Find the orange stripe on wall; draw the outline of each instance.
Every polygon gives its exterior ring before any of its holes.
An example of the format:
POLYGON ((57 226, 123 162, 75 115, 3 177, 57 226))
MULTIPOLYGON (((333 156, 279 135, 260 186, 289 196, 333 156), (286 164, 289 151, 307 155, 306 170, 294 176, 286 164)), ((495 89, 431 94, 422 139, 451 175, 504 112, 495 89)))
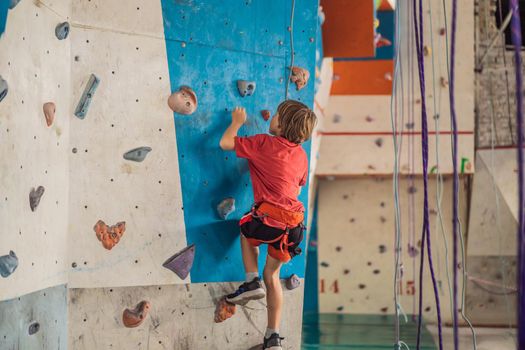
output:
POLYGON ((334 72, 334 77, 331 92, 332 95, 390 95, 392 90, 393 60, 369 60, 367 61, 335 61, 333 66, 334 72))
POLYGON ((324 56, 329 57, 342 57, 346 58, 365 57, 374 57, 375 53, 374 42, 374 1, 370 0, 322 0, 321 3, 325 16, 325 20, 322 31, 324 56))

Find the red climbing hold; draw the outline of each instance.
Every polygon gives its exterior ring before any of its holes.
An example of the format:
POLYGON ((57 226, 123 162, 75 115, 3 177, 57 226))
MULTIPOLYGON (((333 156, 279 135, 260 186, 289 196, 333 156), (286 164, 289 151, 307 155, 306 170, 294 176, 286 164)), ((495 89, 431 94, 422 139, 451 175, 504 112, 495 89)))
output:
POLYGON ((132 328, 136 327, 143 323, 149 312, 151 305, 148 301, 142 301, 133 309, 125 309, 122 316, 123 323, 125 327, 132 328))
POLYGON ((198 104, 197 97, 194 91, 190 87, 186 86, 181 86, 179 90, 173 93, 168 99, 168 104, 171 109, 175 112, 180 114, 189 115, 193 114, 197 108, 198 104))
POLYGON ((228 300, 227 302, 224 296, 219 302, 216 307, 215 313, 215 317, 214 319, 215 323, 220 323, 232 317, 235 313, 236 309, 236 305, 228 302, 228 300))
POLYGON ((271 112, 268 110, 262 110, 261 113, 262 116, 265 121, 268 121, 269 120, 271 116, 271 112))
POLYGON ((52 102, 48 102, 43 105, 43 110, 46 121, 46 123, 48 127, 52 125, 54 120, 56 109, 56 107, 54 103, 52 102))
POLYGON ((291 82, 295 83, 296 85, 296 90, 300 90, 306 86, 308 82, 310 75, 309 71, 303 68, 295 66, 291 67, 292 74, 290 78, 291 82))
POLYGON ((115 225, 111 226, 106 225, 103 220, 99 220, 94 226, 94 230, 99 241, 101 241, 104 248, 110 250, 118 243, 125 232, 125 222, 119 222, 115 225))

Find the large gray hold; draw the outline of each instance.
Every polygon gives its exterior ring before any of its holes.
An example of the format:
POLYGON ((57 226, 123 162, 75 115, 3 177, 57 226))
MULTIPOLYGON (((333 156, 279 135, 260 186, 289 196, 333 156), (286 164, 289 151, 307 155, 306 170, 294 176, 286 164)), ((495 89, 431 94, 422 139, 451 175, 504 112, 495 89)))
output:
POLYGON ((145 146, 143 147, 139 147, 131 150, 127 152, 123 155, 124 159, 133 161, 137 162, 141 162, 145 159, 147 155, 152 149, 153 148, 145 146))
POLYGON ((8 86, 7 81, 3 79, 1 75, 0 76, 0 102, 5 98, 8 92, 8 86))
POLYGON ((297 288, 299 287, 301 283, 299 278, 296 274, 292 274, 287 280, 286 278, 286 287, 288 290, 292 290, 297 288))
POLYGON ((29 196, 30 207, 33 212, 36 210, 38 206, 42 196, 44 193, 45 189, 43 186, 39 186, 36 190, 33 187, 31 190, 29 196))
POLYGON ((58 24, 55 29, 55 33, 56 37, 60 40, 63 40, 67 38, 69 34, 70 26, 68 22, 64 22, 58 24))
POLYGON ((226 220, 229 214, 231 214, 234 210, 235 212, 235 199, 231 197, 230 197, 223 200, 218 204, 217 209, 218 214, 221 219, 226 220))
POLYGON ((12 274, 16 269, 18 266, 18 259, 16 255, 13 251, 10 251, 8 255, 0 256, 0 275, 5 278, 12 274))

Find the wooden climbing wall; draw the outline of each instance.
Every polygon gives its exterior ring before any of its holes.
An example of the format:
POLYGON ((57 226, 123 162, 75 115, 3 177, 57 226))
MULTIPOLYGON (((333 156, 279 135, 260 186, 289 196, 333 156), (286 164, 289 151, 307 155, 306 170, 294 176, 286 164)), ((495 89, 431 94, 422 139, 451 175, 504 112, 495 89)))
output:
MULTIPOLYGON (((9 86, 8 93, 0 103, 0 255, 5 256, 11 250, 17 255, 19 263, 17 269, 7 278, 0 277, 0 300, 12 298, 41 289, 67 282, 67 249, 69 178, 68 159, 70 95, 70 41, 57 41, 54 31, 59 19, 45 7, 37 7, 30 1, 23 1, 9 11, 5 31, 0 39, 0 74, 9 86), (43 112, 43 104, 52 100, 56 105, 55 121, 51 127, 47 127, 43 112), (29 201, 30 190, 43 185, 45 191, 36 210, 32 213, 29 201)), ((66 16, 71 15, 67 0, 55 0, 50 2, 55 8, 66 16)))
MULTIPOLYGON (((391 117, 391 99, 389 95, 381 95, 377 92, 372 95, 343 95, 331 96, 327 108, 319 161, 317 173, 321 175, 336 175, 392 174, 394 165, 391 117)), ((425 66, 427 117, 429 132, 429 172, 437 164, 435 151, 439 151, 440 172, 447 174, 452 172, 450 141, 450 121, 449 92, 445 36, 443 36, 444 20, 441 2, 429 2, 432 6, 432 18, 430 14, 428 4, 424 4, 424 43, 430 53, 424 58, 425 66), (439 147, 437 147, 435 116, 439 116, 439 147), (430 23, 432 28, 434 51, 431 50, 430 23), (431 73, 434 66, 435 80, 431 73)), ((406 18, 408 3, 399 3, 401 13, 400 26, 402 40, 400 44, 401 56, 401 75, 404 86, 403 99, 399 89, 397 101, 398 108, 398 132, 402 132, 400 172, 421 174, 421 101, 415 57, 415 50, 412 50, 413 56, 409 55, 407 38, 410 38, 412 22, 406 18), (411 167, 409 155, 414 155, 414 163, 411 167)), ((467 173, 474 173, 474 79, 473 75, 474 61, 473 45, 458 45, 456 56, 456 79, 455 94, 458 129, 458 170, 467 173)), ((459 2, 458 11, 463 14, 458 26, 457 41, 467 43, 474 41, 474 11, 472 2, 459 2)), ((446 2, 450 20, 451 1, 446 2)), ((337 62, 343 64, 352 64, 355 62, 337 62)), ((338 69, 335 64, 334 73, 338 69)))
MULTIPOLYGON (((394 218, 393 185, 390 177, 374 177, 343 180, 324 180, 320 182, 319 192, 318 235, 319 306, 321 312, 334 313, 369 314, 394 314, 393 299, 395 225, 394 218)), ((408 178, 404 177, 400 179, 400 206, 402 241, 401 246, 402 252, 403 276, 400 283, 401 302, 404 312, 408 314, 418 313, 414 307, 419 291, 419 268, 423 207, 423 180, 415 178, 412 184, 408 178), (409 244, 416 248, 417 252, 412 258, 409 253, 409 244)), ((450 313, 447 277, 447 267, 452 277, 452 232, 451 228, 452 208, 452 182, 450 177, 445 177, 442 201, 443 232, 448 242, 449 255, 448 266, 445 262, 445 243, 439 223, 436 201, 436 179, 429 180, 429 202, 431 239, 434 268, 439 285, 439 295, 441 299, 441 310, 445 323, 450 319, 450 313)), ((425 319, 434 321, 436 316, 433 291, 427 261, 425 264, 423 297, 423 312, 425 319)), ((466 224, 467 212, 467 198, 465 194, 465 180, 460 182, 460 220, 466 224)), ((425 249, 425 260, 428 253, 425 249)))

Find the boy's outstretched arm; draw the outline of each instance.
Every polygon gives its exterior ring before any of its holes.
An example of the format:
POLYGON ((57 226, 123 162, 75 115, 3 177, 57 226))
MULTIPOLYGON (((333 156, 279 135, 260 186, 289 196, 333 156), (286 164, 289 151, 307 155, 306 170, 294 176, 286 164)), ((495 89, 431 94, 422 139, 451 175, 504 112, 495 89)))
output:
POLYGON ((246 112, 244 108, 240 107, 235 107, 232 113, 232 121, 230 125, 226 130, 223 135, 220 141, 220 146, 224 151, 234 150, 235 144, 235 138, 237 135, 238 131, 245 122, 246 120, 246 112))

